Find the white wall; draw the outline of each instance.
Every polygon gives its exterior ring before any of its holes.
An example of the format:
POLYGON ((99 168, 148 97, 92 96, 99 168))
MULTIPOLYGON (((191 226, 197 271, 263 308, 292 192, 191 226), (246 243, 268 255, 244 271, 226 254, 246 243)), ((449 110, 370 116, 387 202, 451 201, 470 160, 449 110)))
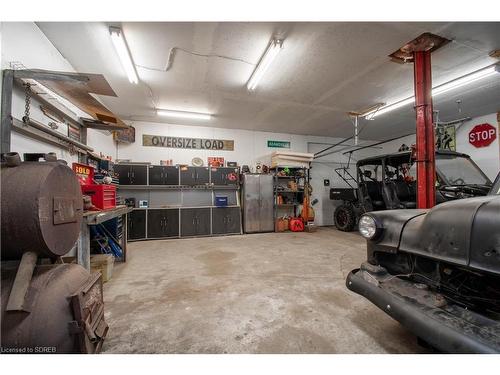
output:
POLYGON ((487 115, 475 118, 465 123, 457 129, 457 151, 468 154, 479 166, 489 178, 493 181, 500 169, 500 141, 499 143, 500 131, 499 124, 497 118, 497 113, 487 115), (497 128, 497 137, 495 141, 487 147, 477 148, 470 144, 468 138, 470 130, 475 126, 484 123, 488 123, 497 128))
MULTIPOLYGON (((10 69, 10 63, 20 63, 27 68, 73 72, 75 71, 71 65, 50 42, 36 25, 31 22, 11 23, 1 22, 1 69, 10 69)), ((11 150, 21 154, 31 152, 55 152, 59 158, 63 159, 70 163, 78 160, 77 155, 72 155, 62 148, 34 140, 26 136, 13 132, 11 136, 11 150)), ((116 148, 111 135, 107 132, 92 129, 88 129, 88 145, 94 148, 97 153, 102 152, 107 155, 115 156, 116 148)), ((15 89, 13 94, 12 113, 15 118, 22 119, 24 111, 24 93, 20 89, 15 89)), ((41 111, 37 102, 33 98, 30 113, 31 117, 45 124, 50 121, 41 111)), ((67 129, 65 125, 56 130, 67 136, 67 129)))
POLYGON ((267 148, 267 140, 291 141, 290 151, 307 152, 307 141, 315 137, 252 131, 236 129, 228 129, 198 126, 189 126, 147 122, 135 122, 131 124, 136 128, 136 142, 131 144, 118 144, 118 159, 131 159, 138 162, 148 162, 159 165, 160 160, 173 159, 174 164, 191 164, 191 160, 195 157, 201 157, 207 164, 207 156, 222 156, 228 161, 235 161, 242 165, 254 166, 258 160, 270 166, 272 152, 280 149, 267 148), (142 134, 179 137, 222 139, 234 140, 235 144, 234 151, 215 151, 142 146, 142 134))
POLYGON ((98 154, 102 153, 104 156, 111 156, 112 160, 116 160, 117 152, 117 146, 112 137, 112 134, 108 131, 104 130, 92 129, 87 129, 87 144, 94 149, 94 153, 98 154))
MULTIPOLYGON (((340 140, 336 138, 305 136, 266 132, 216 128, 197 126, 184 126, 160 123, 142 122, 136 122, 132 124, 136 130, 136 142, 132 144, 118 144, 117 159, 129 159, 135 162, 148 162, 159 165, 160 160, 172 159, 174 164, 191 164, 191 160, 195 157, 202 158, 206 165, 208 156, 219 156, 224 157, 226 161, 236 161, 240 165, 248 165, 253 168, 258 161, 270 166, 271 160, 271 152, 279 150, 302 152, 316 152, 340 140), (142 146, 142 134, 199 138, 226 139, 235 141, 234 151, 213 151, 142 146), (291 149, 267 148, 267 140, 291 141, 291 149)), ((313 188, 312 199, 317 198, 320 202, 315 207, 317 225, 330 225, 333 212, 332 203, 329 199, 329 189, 323 187, 323 179, 333 179, 333 170, 331 166, 315 162, 311 173, 311 184, 313 188)))
MULTIPOLYGON (((500 170, 500 145, 499 141, 500 135, 500 130, 497 118, 497 113, 495 113, 471 119, 460 126, 456 126, 456 151, 468 154, 474 161, 493 182, 500 170), (468 137, 470 131, 474 126, 483 123, 488 123, 497 128, 497 138, 493 143, 486 147, 477 148, 469 143, 468 137)), ((415 143, 415 135, 411 135, 400 139, 383 144, 383 148, 379 153, 386 153, 395 152, 404 143, 409 146, 415 143)))

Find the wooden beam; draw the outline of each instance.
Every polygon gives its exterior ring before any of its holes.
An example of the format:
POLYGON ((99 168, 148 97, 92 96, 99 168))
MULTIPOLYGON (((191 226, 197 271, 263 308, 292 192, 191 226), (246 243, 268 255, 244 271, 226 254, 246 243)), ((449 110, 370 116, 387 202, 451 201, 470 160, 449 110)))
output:
POLYGON ((52 71, 42 70, 26 70, 15 70, 14 73, 15 78, 24 79, 42 80, 61 81, 71 81, 88 82, 89 78, 85 75, 77 73, 72 73, 52 71))

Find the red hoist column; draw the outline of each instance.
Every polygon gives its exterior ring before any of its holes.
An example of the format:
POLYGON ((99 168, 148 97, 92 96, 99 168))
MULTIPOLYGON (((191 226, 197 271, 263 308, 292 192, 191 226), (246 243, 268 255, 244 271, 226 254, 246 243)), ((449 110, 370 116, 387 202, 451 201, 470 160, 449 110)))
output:
POLYGON ((417 182, 418 186, 417 193, 417 208, 432 208, 435 204, 435 147, 433 117, 432 92, 431 59, 431 51, 415 51, 414 54, 414 79, 416 122, 416 142, 417 182))

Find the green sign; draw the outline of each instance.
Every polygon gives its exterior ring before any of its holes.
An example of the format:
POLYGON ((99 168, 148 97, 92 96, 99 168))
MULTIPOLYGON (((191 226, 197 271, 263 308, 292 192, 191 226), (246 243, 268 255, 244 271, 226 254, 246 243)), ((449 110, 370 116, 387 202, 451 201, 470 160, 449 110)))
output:
POLYGON ((289 141, 282 141, 268 140, 267 142, 267 146, 271 148, 290 148, 291 144, 289 141))

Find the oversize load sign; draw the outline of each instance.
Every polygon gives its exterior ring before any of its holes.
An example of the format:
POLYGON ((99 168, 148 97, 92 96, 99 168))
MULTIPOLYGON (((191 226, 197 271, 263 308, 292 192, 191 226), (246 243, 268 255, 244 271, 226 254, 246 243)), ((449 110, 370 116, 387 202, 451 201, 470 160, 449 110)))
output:
POLYGON ((219 150, 234 151, 234 140, 203 139, 199 138, 171 137, 167 136, 143 135, 143 146, 163 147, 172 148, 190 149, 207 150, 219 150))
POLYGON ((483 123, 485 124, 480 124, 475 126, 469 133, 469 142, 476 147, 485 147, 490 145, 496 138, 496 128, 491 125, 487 123, 483 123))

